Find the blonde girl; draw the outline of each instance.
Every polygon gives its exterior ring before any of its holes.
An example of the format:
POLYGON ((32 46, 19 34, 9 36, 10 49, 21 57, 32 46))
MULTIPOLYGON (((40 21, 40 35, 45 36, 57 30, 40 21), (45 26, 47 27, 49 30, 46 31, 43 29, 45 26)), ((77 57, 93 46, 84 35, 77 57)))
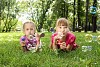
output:
POLYGON ((56 53, 56 49, 60 49, 66 51, 70 51, 76 49, 78 47, 76 43, 75 42, 76 38, 74 34, 71 32, 70 32, 69 28, 69 24, 67 19, 65 18, 59 18, 56 23, 56 31, 53 35, 52 33, 51 39, 51 43, 50 46, 56 53))
POLYGON ((40 34, 36 33, 36 27, 34 23, 35 22, 30 21, 26 21, 23 25, 23 29, 24 37, 23 35, 20 39, 20 43, 22 47, 23 51, 29 51, 36 52, 41 46, 40 37, 43 37, 44 35, 45 34, 38 35, 40 34))

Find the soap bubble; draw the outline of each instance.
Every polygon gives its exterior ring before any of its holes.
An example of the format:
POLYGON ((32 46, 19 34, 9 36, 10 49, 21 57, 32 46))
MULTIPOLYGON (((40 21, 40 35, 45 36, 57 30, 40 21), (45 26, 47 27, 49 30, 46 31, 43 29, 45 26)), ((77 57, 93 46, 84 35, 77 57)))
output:
POLYGON ((97 38, 97 41, 99 45, 100 43, 100 34, 97 38))
POLYGON ((92 34, 86 34, 85 37, 85 41, 88 42, 92 42, 92 34))
POLYGON ((59 32, 58 33, 60 39, 64 36, 63 33, 59 32))
POLYGON ((92 40, 95 41, 97 41, 97 36, 92 36, 92 40))
POLYGON ((29 35, 28 39, 29 38, 31 41, 33 39, 33 35, 29 35))
POLYGON ((92 50, 92 46, 82 46, 82 51, 84 52, 91 51, 92 50))
POLYGON ((82 51, 85 52, 87 51, 87 46, 82 46, 82 51))
POLYGON ((92 46, 87 46, 88 51, 91 51, 92 50, 92 46))

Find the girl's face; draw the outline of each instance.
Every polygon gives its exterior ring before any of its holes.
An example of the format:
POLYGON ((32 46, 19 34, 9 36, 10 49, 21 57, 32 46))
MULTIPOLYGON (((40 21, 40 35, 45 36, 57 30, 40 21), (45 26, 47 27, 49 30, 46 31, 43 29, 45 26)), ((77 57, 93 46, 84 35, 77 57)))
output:
POLYGON ((68 30, 67 26, 61 25, 62 26, 57 26, 56 31, 61 33, 63 33, 61 34, 65 36, 67 33, 69 29, 68 30))
POLYGON ((34 35, 35 31, 34 26, 32 23, 27 23, 26 25, 25 23, 24 29, 24 33, 26 36, 33 35, 34 35))

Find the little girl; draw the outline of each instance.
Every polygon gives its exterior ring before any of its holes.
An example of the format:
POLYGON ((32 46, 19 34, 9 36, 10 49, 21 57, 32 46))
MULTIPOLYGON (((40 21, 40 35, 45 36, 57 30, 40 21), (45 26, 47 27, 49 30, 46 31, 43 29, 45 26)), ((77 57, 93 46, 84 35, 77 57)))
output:
POLYGON ((25 35, 20 38, 20 43, 24 52, 26 51, 30 51, 35 52, 38 50, 40 50, 41 46, 40 38, 44 36, 44 34, 43 33, 39 35, 40 34, 36 33, 36 29, 35 24, 31 21, 26 21, 23 25, 23 32, 25 35))
POLYGON ((53 34, 52 34, 50 47, 57 53, 57 50, 55 49, 60 49, 66 51, 70 51, 76 49, 78 47, 76 43, 75 42, 76 37, 75 36, 74 34, 70 32, 69 27, 68 20, 64 18, 59 18, 56 23, 56 32, 53 34))

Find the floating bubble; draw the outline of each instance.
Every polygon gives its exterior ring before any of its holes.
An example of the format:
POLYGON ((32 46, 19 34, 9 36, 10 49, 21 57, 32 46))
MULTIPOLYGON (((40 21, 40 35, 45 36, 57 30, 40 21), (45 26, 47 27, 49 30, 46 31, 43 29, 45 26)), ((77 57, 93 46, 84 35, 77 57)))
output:
POLYGON ((100 43, 100 34, 97 38, 97 41, 99 45, 100 43))
POLYGON ((82 46, 82 51, 84 52, 91 51, 92 50, 92 46, 82 46))
POLYGON ((88 42, 92 42, 92 34, 86 34, 85 37, 85 41, 88 42))
POLYGON ((29 38, 31 40, 33 40, 33 35, 29 35, 28 39, 29 38))
POLYGON ((82 46, 82 51, 85 52, 87 51, 87 46, 82 46))
POLYGON ((58 33, 60 39, 64 36, 63 33, 59 32, 58 33))
POLYGON ((92 36, 92 40, 95 41, 97 41, 97 36, 92 36))
POLYGON ((88 51, 91 51, 92 50, 92 46, 87 46, 88 51))

